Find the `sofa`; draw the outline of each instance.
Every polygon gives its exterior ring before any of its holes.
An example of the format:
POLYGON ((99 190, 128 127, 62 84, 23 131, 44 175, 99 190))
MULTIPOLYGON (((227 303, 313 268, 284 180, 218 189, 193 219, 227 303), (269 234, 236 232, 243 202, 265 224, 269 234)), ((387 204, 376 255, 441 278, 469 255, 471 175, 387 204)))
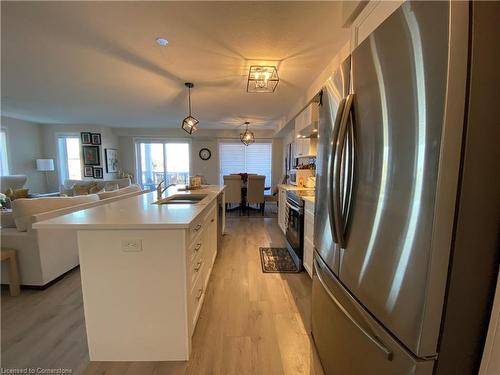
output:
POLYGON ((131 182, 129 178, 119 178, 121 179, 101 180, 76 180, 66 179, 62 185, 60 185, 60 195, 74 196, 79 194, 75 192, 75 186, 82 187, 94 185, 95 192, 106 190, 114 190, 124 188, 130 186, 131 182))
MULTIPOLYGON (((95 194, 73 197, 59 197, 24 199, 18 199, 12 202, 12 213, 2 213, 2 220, 1 239, 2 247, 16 249, 17 253, 21 285, 39 287, 43 287, 79 264, 78 253, 77 235, 76 230, 60 229, 38 229, 32 228, 32 223, 49 219, 68 214, 144 193, 138 185, 131 185, 125 188, 115 191, 113 196, 100 196, 95 194)), ((2 262, 1 280, 3 284, 8 283, 7 265, 2 262)))

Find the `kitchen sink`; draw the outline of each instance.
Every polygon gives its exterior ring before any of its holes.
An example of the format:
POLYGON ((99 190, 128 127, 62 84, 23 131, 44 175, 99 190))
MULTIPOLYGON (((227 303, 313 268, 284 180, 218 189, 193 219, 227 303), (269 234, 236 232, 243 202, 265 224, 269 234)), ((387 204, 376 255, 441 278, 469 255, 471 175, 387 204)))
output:
POLYGON ((207 195, 208 194, 196 194, 198 195, 190 194, 180 194, 178 195, 174 195, 154 202, 154 204, 162 205, 167 204, 197 204, 204 199, 207 195))

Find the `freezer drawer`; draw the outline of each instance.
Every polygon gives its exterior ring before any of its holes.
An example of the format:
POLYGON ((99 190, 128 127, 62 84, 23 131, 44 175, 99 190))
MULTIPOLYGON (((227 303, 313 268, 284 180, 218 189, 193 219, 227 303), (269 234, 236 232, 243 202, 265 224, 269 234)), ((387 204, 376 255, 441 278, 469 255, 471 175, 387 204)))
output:
POLYGON ((376 375, 380 374, 389 375, 432 375, 434 360, 424 360, 414 357, 386 332, 354 299, 344 288, 316 254, 314 262, 314 268, 312 304, 312 328, 315 344, 324 369, 327 375, 376 375))

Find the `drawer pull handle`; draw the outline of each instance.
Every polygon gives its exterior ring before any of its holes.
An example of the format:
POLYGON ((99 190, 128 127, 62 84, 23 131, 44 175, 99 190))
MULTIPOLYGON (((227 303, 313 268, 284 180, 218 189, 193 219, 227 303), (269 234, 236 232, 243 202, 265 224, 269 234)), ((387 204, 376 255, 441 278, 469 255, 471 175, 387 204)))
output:
POLYGON ((203 289, 200 288, 198 291, 198 296, 197 294, 196 298, 198 301, 201 297, 203 293, 203 289))
POLYGON ((195 248, 194 250, 197 251, 199 251, 200 247, 201 249, 202 243, 198 243, 195 248))
POLYGON ((212 217, 211 222, 214 222, 214 219, 212 217))
POLYGON ((202 263, 200 260, 197 264, 197 266, 193 269, 197 272, 200 270, 202 263))
POLYGON ((201 224, 199 224, 193 229, 196 231, 197 231, 201 228, 201 224))

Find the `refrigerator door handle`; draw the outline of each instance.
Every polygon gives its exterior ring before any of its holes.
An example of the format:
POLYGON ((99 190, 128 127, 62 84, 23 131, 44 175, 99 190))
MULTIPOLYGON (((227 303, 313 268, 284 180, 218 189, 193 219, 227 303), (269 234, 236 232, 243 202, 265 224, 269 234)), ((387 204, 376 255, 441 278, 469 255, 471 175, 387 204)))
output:
POLYGON ((356 142, 355 135, 354 122, 355 118, 351 106, 349 115, 351 127, 348 127, 346 136, 348 140, 349 144, 349 154, 348 156, 349 164, 347 167, 347 177, 346 190, 343 215, 343 227, 344 233, 347 233, 347 229, 349 224, 349 218, 352 206, 352 195, 354 183, 355 173, 356 151, 356 142))
POLYGON ((341 303, 333 294, 329 289, 322 277, 320 267, 317 260, 314 258, 314 263, 315 275, 322 286, 324 290, 330 298, 337 306, 342 312, 373 344, 385 354, 387 360, 392 361, 393 357, 393 352, 384 345, 376 336, 372 334, 357 321, 346 309, 341 303))
POLYGON ((332 156, 329 160, 330 162, 328 168, 328 174, 327 178, 330 183, 330 188, 328 200, 328 211, 331 230, 333 235, 334 241, 338 243, 339 239, 337 232, 338 225, 336 222, 336 217, 334 213, 334 200, 335 200, 333 184, 334 184, 334 161, 336 154, 336 146, 338 142, 339 129, 342 118, 342 115, 344 111, 346 100, 344 97, 339 103, 338 109, 332 129, 332 138, 330 154, 332 156))
POLYGON ((333 194, 333 211, 336 228, 338 244, 344 249, 346 244, 345 237, 345 225, 343 222, 341 188, 341 179, 342 159, 347 133, 347 125, 349 121, 354 95, 355 94, 350 94, 347 98, 341 120, 335 148, 335 152, 333 164, 333 182, 332 186, 333 194))

